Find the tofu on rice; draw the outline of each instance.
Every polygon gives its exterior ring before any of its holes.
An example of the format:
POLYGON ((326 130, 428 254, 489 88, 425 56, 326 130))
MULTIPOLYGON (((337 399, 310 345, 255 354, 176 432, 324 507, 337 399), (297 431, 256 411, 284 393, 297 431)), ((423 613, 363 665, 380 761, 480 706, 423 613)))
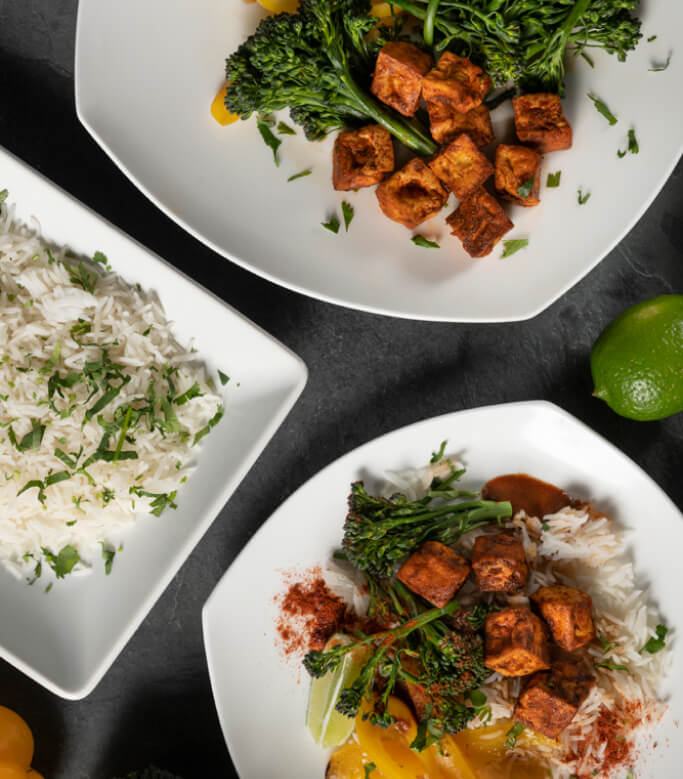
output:
POLYGON ((460 239, 466 252, 471 256, 475 258, 487 256, 506 233, 514 227, 513 223, 495 198, 480 187, 461 202, 454 212, 449 215, 446 220, 452 229, 452 234, 460 239))
POLYGON ((495 158, 495 186, 497 194, 504 199, 525 207, 533 207, 540 203, 539 194, 541 166, 541 156, 532 149, 517 145, 499 144, 496 149, 495 158))
POLYGON ((376 192, 380 207, 387 217, 402 224, 412 230, 440 211, 447 201, 448 193, 430 167, 419 158, 414 158, 379 185, 376 192))
POLYGON ((435 68, 428 72, 422 80, 422 95, 427 103, 441 102, 459 112, 466 113, 480 105, 492 87, 492 80, 481 68, 467 59, 446 51, 441 56, 435 68))
POLYGON ((578 589, 563 585, 555 585, 541 588, 531 595, 531 599, 538 608, 542 616, 549 626, 554 640, 561 648, 571 652, 588 644, 595 636, 595 630, 592 617, 593 609, 592 599, 588 594, 578 589))
POLYGON ((465 113, 457 110, 449 103, 438 99, 426 100, 426 105, 429 115, 431 136, 441 145, 446 145, 463 133, 467 134, 479 149, 493 142, 495 137, 492 127, 489 109, 483 104, 479 105, 465 113))
POLYGON ((368 125, 357 130, 339 133, 335 141, 333 153, 333 185, 335 190, 353 190, 375 185, 381 182, 386 174, 394 170, 394 152, 390 133, 379 125, 368 125))
POLYGON ((427 541, 403 563, 397 574, 397 578, 414 592, 438 608, 442 608, 451 601, 470 573, 470 564, 468 560, 444 544, 434 541, 427 541))
POLYGON ((432 65, 432 58, 414 45, 398 41, 390 41, 383 46, 378 56, 370 91, 380 100, 405 116, 413 116, 419 105, 421 94, 423 77, 432 65))
POLYGON ((564 116, 560 99, 556 94, 537 93, 519 96, 513 99, 514 121, 517 136, 521 142, 531 145, 540 153, 562 150, 570 148, 572 144, 572 128, 564 116))
POLYGON ((506 608, 488 615, 485 624, 485 663, 488 668, 508 677, 525 676, 550 667, 550 653, 546 629, 540 619, 527 608, 506 608))
POLYGON ((461 134, 428 162, 429 166, 446 188, 453 192, 459 200, 463 200, 470 194, 481 186, 494 172, 494 168, 486 157, 480 152, 475 144, 467 134, 461 134))
POLYGON ((471 554, 472 568, 478 588, 483 592, 501 592, 512 593, 518 591, 528 583, 529 570, 523 545, 519 539, 512 535, 501 533, 480 535, 475 541, 471 554))

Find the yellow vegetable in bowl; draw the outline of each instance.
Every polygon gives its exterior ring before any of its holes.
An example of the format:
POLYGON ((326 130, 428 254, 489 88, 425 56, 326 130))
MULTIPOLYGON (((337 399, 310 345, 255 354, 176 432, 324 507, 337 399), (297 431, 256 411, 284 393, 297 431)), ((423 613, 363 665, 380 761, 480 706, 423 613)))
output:
POLYGON ((225 83, 215 96, 211 105, 211 114, 218 123, 224 126, 231 124, 240 119, 239 115, 229 112, 225 106, 225 98, 229 84, 225 83))
POLYGON ((298 6, 298 0, 256 0, 264 9, 274 13, 279 13, 283 12, 292 13, 296 11, 298 6))

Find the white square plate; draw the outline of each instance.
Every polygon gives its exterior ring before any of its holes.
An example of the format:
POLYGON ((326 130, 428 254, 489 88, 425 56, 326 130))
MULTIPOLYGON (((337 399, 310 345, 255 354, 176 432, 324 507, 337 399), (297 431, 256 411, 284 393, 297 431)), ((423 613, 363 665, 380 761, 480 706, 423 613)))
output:
MULTIPOLYGON (((324 566, 341 543, 349 484, 358 479, 381 481, 386 470, 423 466, 442 440, 448 439, 448 448, 467 468, 462 487, 476 489, 494 475, 523 471, 565 488, 571 495, 590 500, 633 533, 631 546, 638 583, 648 588, 665 621, 677 633, 683 625, 683 602, 680 585, 680 557, 683 546, 683 516, 652 479, 621 452, 563 410, 545 402, 528 402, 486 407, 437 417, 395 431, 357 448, 324 469, 289 498, 259 530, 216 587, 203 610, 204 637, 213 692, 226 741, 241 778, 323 779, 329 754, 315 745, 304 724, 309 680, 302 668, 284 662, 276 646, 277 604, 273 598, 283 592, 283 571, 324 566)), ((677 724, 683 717, 683 646, 675 636, 673 669, 662 692, 669 697, 670 709, 657 732, 658 747, 636 774, 642 779, 680 779, 683 750, 677 724)))
MULTIPOLYGON (((469 259, 439 215, 414 231, 441 242, 441 250, 419 248, 410 242, 411 232, 381 214, 372 188, 348 193, 333 192, 331 181, 331 137, 322 143, 308 143, 301 132, 283 139, 277 168, 252 119, 221 128, 209 114, 210 103, 224 80, 224 61, 254 29, 263 12, 259 5, 241 0, 80 0, 76 52, 76 99, 79 118, 103 149, 150 199, 190 233, 231 260, 274 282, 319 298, 370 311, 425 320, 484 322, 522 320, 538 314, 590 271, 634 225, 665 182, 683 150, 683 101, 676 99, 683 81, 683 55, 677 49, 666 71, 650 72, 653 62, 664 62, 683 35, 683 4, 678 0, 650 0, 641 4, 644 38, 625 63, 594 48, 594 70, 580 57, 571 59, 565 111, 574 131, 573 149, 546 155, 542 173, 563 170, 559 189, 541 188, 541 207, 508 209, 516 227, 506 238, 530 238, 529 247, 502 262, 500 245, 488 258, 469 259), (340 201, 352 202, 356 215, 347 233, 332 234, 320 226, 334 211, 341 218, 340 201), (605 100, 620 121, 612 128, 587 97, 589 91, 605 100), (628 128, 635 127, 641 153, 618 159, 616 150, 626 148, 628 128), (312 167, 311 176, 287 183, 288 176, 312 167), (585 206, 577 203, 577 189, 592 193, 585 206)), ((492 113, 498 140, 511 135, 511 108, 509 103, 492 113)))
POLYGON ((128 281, 156 291, 180 343, 193 342, 214 378, 218 368, 232 378, 223 389, 226 415, 200 448, 196 470, 178 493, 178 509, 158 517, 144 516, 126 534, 125 553, 118 555, 111 576, 105 576, 103 566, 95 566, 90 575, 60 580, 47 595, 39 583, 31 588, 0 568, 0 656, 58 695, 74 699, 82 698, 94 688, 229 498, 283 420, 305 386, 307 371, 301 360, 244 317, 0 148, 0 187, 9 189, 9 201, 17 204, 17 215, 24 221, 37 217, 45 239, 91 257, 99 249, 107 255, 115 271, 128 281))

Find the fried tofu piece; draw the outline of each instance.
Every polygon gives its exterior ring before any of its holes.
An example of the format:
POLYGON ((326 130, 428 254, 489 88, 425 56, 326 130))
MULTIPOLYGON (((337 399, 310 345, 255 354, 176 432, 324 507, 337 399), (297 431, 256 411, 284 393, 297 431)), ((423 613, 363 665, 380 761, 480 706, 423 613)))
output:
POLYGON ((422 78, 432 65, 432 58, 412 44, 396 41, 390 41, 383 46, 377 58, 371 89, 372 93, 380 100, 406 116, 414 116, 419 104, 422 85, 422 78))
POLYGON ((397 573, 397 578, 413 591, 438 608, 442 608, 450 601, 469 575, 470 569, 469 561, 444 544, 434 541, 428 541, 423 544, 406 560, 397 573))
POLYGON ((556 660, 552 665, 550 672, 540 672, 533 675, 524 687, 514 711, 513 718, 549 738, 557 738, 571 722, 583 702, 587 697, 595 681, 594 676, 585 670, 580 664, 566 660, 556 660))
POLYGON ((541 518, 549 514, 554 514, 563 508, 574 504, 568 494, 556 486, 525 474, 520 473, 499 476, 488 481, 482 489, 482 499, 498 501, 509 501, 512 505, 513 515, 522 510, 529 516, 541 518))
POLYGON ((411 230, 440 211, 447 201, 448 193, 428 165, 418 158, 414 158, 377 187, 376 193, 381 209, 389 218, 402 224, 411 230))
POLYGON ((571 148, 572 143, 572 128, 564 116, 560 99, 556 94, 538 93, 519 96, 513 99, 514 120, 517 135, 520 141, 532 145, 537 151, 541 153, 571 148))
POLYGON ((465 113, 456 110, 440 100, 426 101, 430 120, 430 131, 432 136, 439 144, 444 145, 449 143, 462 133, 467 133, 478 148, 488 145, 495 139, 491 123, 489 108, 482 104, 465 113))
POLYGON ((441 56, 435 68, 425 75, 422 81, 422 94, 426 102, 441 102, 462 113, 466 113, 480 105, 492 86, 492 82, 489 76, 479 67, 473 63, 467 58, 463 58, 446 51, 441 56))
POLYGON ((446 188, 453 192, 459 200, 463 200, 471 193, 482 185, 492 174, 494 169, 489 161, 478 149, 468 135, 461 134, 445 148, 440 151, 428 164, 446 188))
POLYGON ((541 588, 531 595, 531 599, 537 606, 542 616, 548 624, 554 641, 562 648, 568 651, 573 651, 589 643, 596 636, 592 616, 592 599, 588 594, 578 589, 562 585, 555 585, 541 588))
POLYGON ((479 536, 475 541, 471 555, 472 567, 478 588, 485 592, 493 592, 497 591, 511 593, 517 591, 527 583, 529 572, 524 549, 520 540, 510 535, 501 533, 497 534, 479 536))
POLYGON ((513 677, 527 675, 550 667, 550 656, 545 628, 541 620, 528 609, 521 608, 509 608, 487 615, 485 625, 485 665, 492 670, 497 671, 504 676, 513 677))
MULTIPOLYGON (((405 680, 403 684, 413 707, 418 720, 423 719, 428 705, 432 704, 432 699, 424 685, 415 683, 405 680)), ((401 659, 401 666, 407 673, 414 677, 419 677, 423 672, 423 666, 419 659, 406 654, 402 652, 401 659)))
POLYGON ((394 152, 390 133, 379 125, 370 125, 355 131, 341 132, 336 137, 333 153, 333 185, 335 190, 353 190, 378 184, 383 180, 385 174, 394 170, 394 152))
POLYGON ((466 252, 471 256, 476 258, 488 255, 503 236, 514 226, 496 199, 483 189, 479 188, 462 201, 453 213, 448 216, 446 220, 452 229, 452 234, 460 239, 466 252))
POLYGON ((540 203, 539 195, 541 164, 542 160, 540 155, 532 149, 523 146, 515 145, 499 144, 496 149, 495 160, 495 187, 499 196, 516 204, 527 207, 535 206, 540 203))

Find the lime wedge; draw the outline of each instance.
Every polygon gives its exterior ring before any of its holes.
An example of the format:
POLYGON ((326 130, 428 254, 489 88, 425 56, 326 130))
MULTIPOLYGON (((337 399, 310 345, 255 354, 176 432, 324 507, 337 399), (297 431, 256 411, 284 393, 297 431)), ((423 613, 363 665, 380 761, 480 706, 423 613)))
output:
MULTIPOLYGON (((336 711, 335 705, 342 689, 351 685, 358 676, 365 660, 365 653, 361 650, 352 650, 345 655, 338 668, 324 676, 311 681, 306 719, 306 724, 315 742, 324 748, 336 746, 344 743, 352 733, 355 722, 355 718, 345 716, 336 711)), ((344 634, 335 634, 326 644, 325 651, 337 645, 348 645, 352 640, 344 634)))

